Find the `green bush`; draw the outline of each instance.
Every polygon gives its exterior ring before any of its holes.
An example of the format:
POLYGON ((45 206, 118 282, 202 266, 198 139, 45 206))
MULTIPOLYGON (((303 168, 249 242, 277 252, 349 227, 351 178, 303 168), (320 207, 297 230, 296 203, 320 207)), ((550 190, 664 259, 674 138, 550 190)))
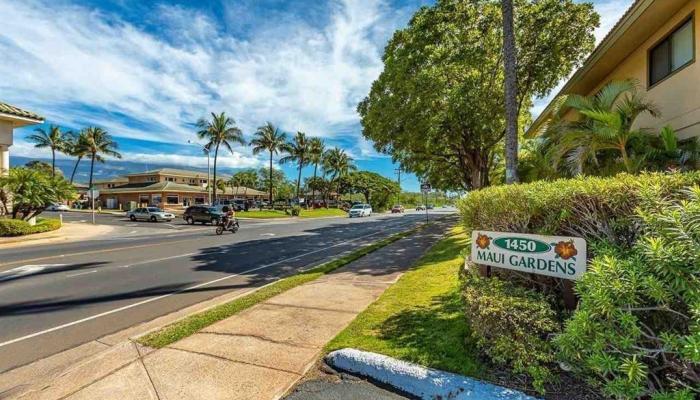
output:
POLYGON ((301 212, 301 207, 299 206, 293 206, 291 209, 291 215, 294 216, 299 216, 301 212))
POLYGON ((622 174, 608 178, 583 177, 550 181, 542 181, 526 184, 497 186, 473 192, 457 203, 468 231, 475 229, 555 235, 579 236, 591 241, 602 241, 624 245, 632 245, 638 232, 636 220, 634 216, 636 207, 640 204, 642 190, 655 186, 661 195, 668 196, 686 187, 700 184, 700 172, 663 174, 659 173, 635 175, 622 174))
POLYGON ((578 309, 567 323, 564 332, 556 340, 561 358, 590 379, 600 384, 607 395, 623 399, 650 397, 657 399, 694 399, 700 391, 700 187, 685 191, 686 199, 672 200, 664 196, 661 190, 652 188, 642 191, 639 212, 642 236, 631 251, 609 246, 599 250, 582 279, 575 286, 581 300, 578 309))
POLYGON ((555 359, 554 350, 549 340, 549 336, 561 330, 554 311, 545 295, 539 292, 518 286, 497 278, 482 278, 474 271, 465 271, 463 275, 463 295, 466 307, 466 317, 471 328, 471 334, 480 350, 487 355, 492 362, 512 368, 514 372, 528 375, 532 380, 533 388, 544 394, 544 385, 553 380, 554 376, 550 370, 550 365, 555 359))
POLYGON ((60 228, 61 224, 59 220, 53 219, 39 219, 36 225, 32 226, 27 222, 20 219, 0 218, 0 237, 22 236, 32 234, 52 231, 60 228))

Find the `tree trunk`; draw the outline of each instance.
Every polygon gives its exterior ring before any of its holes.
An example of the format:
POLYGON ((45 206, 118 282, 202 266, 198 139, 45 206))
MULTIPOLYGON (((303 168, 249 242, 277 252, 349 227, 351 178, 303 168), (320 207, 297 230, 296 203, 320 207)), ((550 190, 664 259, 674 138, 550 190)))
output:
POLYGON ((506 123, 505 146, 506 178, 506 183, 510 184, 518 182, 517 168, 518 162, 518 122, 516 53, 516 49, 514 29, 513 4, 513 0, 502 0, 503 34, 503 45, 505 76, 505 115, 506 123))
POLYGON ((315 163, 314 166, 314 175, 312 193, 312 208, 315 207, 315 198, 316 200, 315 193, 315 188, 317 183, 316 181, 317 175, 317 171, 318 163, 315 163))
POLYGON ((301 200, 300 199, 300 183, 302 171, 303 161, 303 157, 300 161, 299 165, 299 169, 297 182, 296 193, 297 201, 301 200))
MULTIPOLYGON (((215 152, 213 170, 213 202, 216 202, 217 198, 217 181, 216 177, 217 161, 219 147, 219 143, 218 141, 215 150, 215 152)), ((211 181, 209 184, 211 185, 211 181)))
POLYGON ((92 199, 93 193, 92 187, 93 183, 94 162, 95 161, 96 153, 92 153, 91 161, 90 174, 88 190, 88 192, 90 196, 90 205, 91 209, 93 209, 94 201, 93 197, 92 199))
POLYGON ((55 177, 55 150, 52 146, 51 150, 52 152, 52 177, 55 177))
POLYGON ((270 151, 269 172, 269 204, 270 208, 272 208, 273 202, 272 197, 273 199, 273 188, 272 173, 273 153, 274 152, 270 151))
POLYGON ((78 166, 82 158, 82 156, 78 156, 77 160, 71 175, 70 182, 72 184, 74 180, 74 177, 76 173, 78 166))

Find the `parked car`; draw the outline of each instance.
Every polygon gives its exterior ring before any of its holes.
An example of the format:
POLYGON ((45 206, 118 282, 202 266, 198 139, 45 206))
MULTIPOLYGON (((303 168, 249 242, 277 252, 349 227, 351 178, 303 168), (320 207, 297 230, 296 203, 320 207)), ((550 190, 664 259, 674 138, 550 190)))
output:
POLYGON ((432 204, 428 204, 427 207, 428 210, 432 210, 434 209, 434 205, 432 204))
POLYGON ((191 225, 197 222, 199 222, 203 224, 210 223, 213 225, 217 225, 221 219, 223 215, 222 211, 216 207, 204 206, 190 206, 185 210, 183 214, 183 218, 187 223, 191 225))
POLYGON ((424 205, 420 204, 422 205, 417 205, 416 207, 416 211, 424 211, 426 209, 424 205))
POLYGON ((349 211, 349 216, 350 218, 357 217, 363 217, 370 216, 372 212, 372 207, 368 204, 357 204, 353 206, 352 206, 349 211))
POLYGON ((166 212, 159 208, 153 207, 146 207, 142 208, 137 208, 131 211, 127 212, 127 217, 132 221, 141 220, 145 220, 153 222, 163 221, 170 222, 175 218, 174 214, 166 212))
POLYGON ((68 205, 62 204, 55 203, 48 205, 45 210, 48 211, 70 211, 70 207, 68 205))
POLYGON ((391 210, 392 214, 395 213, 404 213, 405 210, 403 206, 401 205, 394 205, 391 210))

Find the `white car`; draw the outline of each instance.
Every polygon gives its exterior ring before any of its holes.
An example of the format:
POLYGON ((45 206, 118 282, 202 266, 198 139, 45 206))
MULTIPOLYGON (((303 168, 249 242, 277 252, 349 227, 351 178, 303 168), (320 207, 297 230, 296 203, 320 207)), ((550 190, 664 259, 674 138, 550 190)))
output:
POLYGON ((141 220, 145 220, 153 222, 163 221, 170 222, 175 218, 174 214, 166 212, 156 207, 145 207, 143 208, 137 208, 131 211, 127 212, 126 216, 132 221, 141 220))
POLYGON ((371 216, 372 212, 372 207, 368 204, 357 204, 353 206, 352 207, 348 212, 350 218, 357 217, 366 217, 371 216))
POLYGON ((46 207, 46 211, 70 211, 70 207, 68 205, 62 204, 54 203, 46 207))

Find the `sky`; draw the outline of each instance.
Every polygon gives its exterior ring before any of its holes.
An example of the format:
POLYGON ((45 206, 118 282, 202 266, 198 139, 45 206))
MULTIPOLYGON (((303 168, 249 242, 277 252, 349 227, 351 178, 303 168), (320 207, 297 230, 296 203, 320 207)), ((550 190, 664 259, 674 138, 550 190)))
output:
MULTIPOLYGON (((70 131, 90 125, 102 126, 116 138, 124 158, 146 166, 164 164, 206 169, 207 161, 196 141, 194 122, 212 112, 224 111, 234 118, 248 140, 257 127, 269 121, 290 134, 300 131, 324 138, 326 145, 343 147, 355 160, 359 168, 371 170, 395 180, 395 166, 387 155, 378 154, 362 135, 356 106, 382 71, 381 57, 385 44, 395 30, 404 27, 417 8, 432 4, 432 0, 193 0, 164 1, 118 0, 0 0, 3 27, 0 31, 0 100, 35 112, 46 118, 46 124, 57 124, 70 131)), ((595 33, 600 41, 629 6, 633 0, 594 0, 596 9, 601 15, 601 26, 595 33)), ((218 163, 226 170, 266 166, 266 155, 253 156, 249 147, 236 146, 233 153, 220 157, 218 163)), ((11 155, 29 157, 50 157, 49 150, 37 150, 24 139, 34 128, 17 129, 11 155)), ((418 190, 419 182, 412 174, 402 174, 402 186, 407 190, 418 190)), ((531 111, 537 116, 550 99, 538 99, 531 111)), ((293 165, 282 166, 289 177, 296 177, 293 165)), ((312 168, 305 168, 304 176, 312 175, 312 168)))

